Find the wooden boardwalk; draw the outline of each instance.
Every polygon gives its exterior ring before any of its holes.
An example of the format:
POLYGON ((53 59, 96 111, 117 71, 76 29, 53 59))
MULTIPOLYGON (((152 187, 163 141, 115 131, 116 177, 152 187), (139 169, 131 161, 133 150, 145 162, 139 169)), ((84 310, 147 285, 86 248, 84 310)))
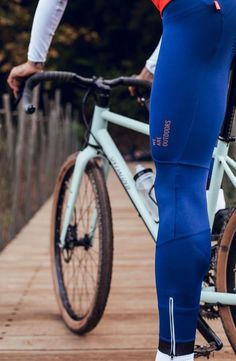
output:
MULTIPOLYGON (((70 332, 64 325, 60 317, 52 289, 48 248, 51 201, 47 202, 7 248, 0 255, 0 360, 65 361, 154 361, 156 349, 158 332, 154 275, 154 243, 131 205, 119 183, 111 172, 109 184, 114 220, 115 246, 114 267, 111 292, 104 317, 96 329, 85 336, 78 336, 70 332)), ((224 335, 219 320, 212 323, 226 345, 223 350, 213 356, 217 360, 233 360, 235 357, 224 335)))

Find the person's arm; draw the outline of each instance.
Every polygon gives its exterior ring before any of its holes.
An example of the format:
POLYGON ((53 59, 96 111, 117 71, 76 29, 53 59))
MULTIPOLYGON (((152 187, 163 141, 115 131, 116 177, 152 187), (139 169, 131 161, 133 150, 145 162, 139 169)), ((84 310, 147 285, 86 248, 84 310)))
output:
MULTIPOLYGON (((161 45, 162 38, 161 38, 155 50, 146 62, 145 66, 143 68, 139 74, 137 76, 138 79, 145 80, 152 82, 153 81, 153 77, 155 70, 159 54, 161 45)), ((129 87, 130 94, 133 96, 135 96, 136 95, 135 88, 136 87, 129 87)))
POLYGON ((145 66, 150 73, 154 74, 160 50, 162 39, 163 38, 161 38, 158 44, 158 45, 155 50, 146 62, 146 64, 145 66))
POLYGON ((51 42, 56 30, 65 10, 68 0, 40 0, 36 10, 31 33, 31 38, 28 51, 28 60, 35 62, 45 62, 47 55, 51 42))
POLYGON ((20 90, 21 84, 26 78, 35 73, 42 71, 53 36, 56 30, 61 19, 67 4, 68 0, 39 0, 37 8, 35 14, 31 34, 31 38, 29 47, 28 52, 28 61, 13 68, 10 73, 7 81, 16 98, 20 90))

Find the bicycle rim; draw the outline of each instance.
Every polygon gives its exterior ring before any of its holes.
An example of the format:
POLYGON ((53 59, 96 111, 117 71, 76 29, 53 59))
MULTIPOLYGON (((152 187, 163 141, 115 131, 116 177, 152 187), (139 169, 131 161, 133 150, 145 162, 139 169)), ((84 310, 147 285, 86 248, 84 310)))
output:
POLYGON ((54 208, 53 216, 54 222, 52 240, 53 244, 51 248, 54 283, 57 298, 64 320, 69 328, 78 333, 82 333, 87 332, 94 328, 101 318, 104 311, 110 287, 112 267, 113 240, 110 205, 105 183, 101 170, 95 162, 90 162, 83 176, 75 206, 72 219, 68 229, 66 240, 66 247, 62 250, 59 246, 59 239, 62 227, 74 166, 75 157, 63 172, 63 176, 59 177, 60 183, 56 195, 56 205, 54 208))

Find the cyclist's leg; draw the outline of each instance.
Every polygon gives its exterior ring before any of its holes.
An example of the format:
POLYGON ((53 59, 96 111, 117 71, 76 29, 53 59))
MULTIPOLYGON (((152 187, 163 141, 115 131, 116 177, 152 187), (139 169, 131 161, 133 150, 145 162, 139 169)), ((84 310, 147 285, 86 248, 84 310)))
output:
POLYGON ((193 359, 193 352, 202 280, 209 267, 210 257, 210 231, 208 219, 206 199, 206 182, 212 154, 224 115, 227 95, 227 86, 233 46, 236 35, 236 5, 232 0, 221 0, 222 11, 216 11, 213 0, 178 0, 169 4, 163 13, 163 38, 152 91, 150 125, 150 137, 153 158, 157 168, 157 174, 155 186, 160 215, 160 225, 156 253, 156 277, 160 323, 160 335, 159 350, 165 354, 188 355, 193 359))

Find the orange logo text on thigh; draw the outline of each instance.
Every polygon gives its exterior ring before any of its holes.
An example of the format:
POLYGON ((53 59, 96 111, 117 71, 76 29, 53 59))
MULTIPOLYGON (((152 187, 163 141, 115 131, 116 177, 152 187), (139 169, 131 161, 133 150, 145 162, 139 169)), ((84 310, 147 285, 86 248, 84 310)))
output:
POLYGON ((171 128, 171 121, 169 120, 165 120, 164 125, 164 127, 162 137, 157 137, 152 139, 152 142, 153 146, 166 147, 168 147, 169 143, 169 140, 171 128))

